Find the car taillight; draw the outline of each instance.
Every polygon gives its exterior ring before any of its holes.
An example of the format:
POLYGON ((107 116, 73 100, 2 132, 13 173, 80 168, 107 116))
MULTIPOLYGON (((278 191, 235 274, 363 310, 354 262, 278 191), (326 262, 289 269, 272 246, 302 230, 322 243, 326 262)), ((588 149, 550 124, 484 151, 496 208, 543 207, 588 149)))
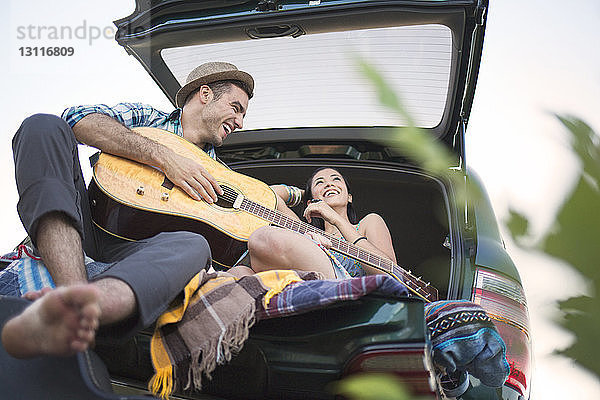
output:
POLYGON ((367 373, 371 372, 382 373, 391 373, 397 376, 414 394, 425 395, 435 395, 435 377, 431 360, 429 355, 425 347, 417 346, 419 347, 401 348, 368 348, 363 350, 352 358, 344 370, 343 376, 359 373, 367 373))
POLYGON ((528 398, 531 368, 530 364, 531 360, 530 352, 531 346, 531 341, 529 333, 529 321, 527 304, 522 286, 516 281, 494 272, 479 267, 476 271, 475 284, 471 301, 482 306, 492 319, 507 347, 507 359, 510 366, 510 374, 505 384, 518 391, 524 398, 528 398))

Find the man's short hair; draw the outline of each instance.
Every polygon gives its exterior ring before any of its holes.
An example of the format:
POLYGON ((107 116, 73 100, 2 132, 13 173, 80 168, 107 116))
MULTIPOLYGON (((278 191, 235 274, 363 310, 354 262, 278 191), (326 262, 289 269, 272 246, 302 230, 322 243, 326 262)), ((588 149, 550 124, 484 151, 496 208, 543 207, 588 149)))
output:
MULTIPOLYGON (((230 90, 232 85, 234 85, 241 89, 247 94, 249 99, 253 98, 249 87, 245 83, 241 81, 235 80, 223 80, 205 84, 212 90, 214 96, 213 101, 219 100, 223 94, 230 90)), ((184 105, 187 104, 200 89, 200 87, 198 87, 189 94, 185 101, 184 105)))

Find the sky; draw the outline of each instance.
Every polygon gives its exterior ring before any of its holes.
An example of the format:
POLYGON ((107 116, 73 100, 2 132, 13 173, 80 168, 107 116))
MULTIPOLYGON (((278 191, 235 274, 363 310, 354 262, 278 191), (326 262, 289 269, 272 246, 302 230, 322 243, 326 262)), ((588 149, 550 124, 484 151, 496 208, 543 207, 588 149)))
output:
MULTIPOLYGON (((600 133, 600 55, 597 42, 600 38, 600 0, 573 0, 568 2, 555 0, 491 0, 480 73, 466 140, 467 164, 482 177, 499 221, 506 219, 510 207, 530 217, 535 237, 539 239, 552 226, 553 218, 565 195, 572 188, 579 166, 568 149, 567 135, 553 114, 572 114, 583 119, 600 133)), ((141 101, 169 111, 171 104, 135 59, 129 56, 113 39, 115 30, 112 21, 129 15, 134 7, 133 1, 107 0, 100 2, 52 1, 8 1, 1 2, 0 11, 7 22, 0 26, 0 50, 4 56, 0 68, 1 95, 0 104, 6 123, 0 135, 0 178, 4 188, 0 213, 5 228, 0 233, 0 252, 9 251, 25 236, 16 212, 17 199, 10 141, 23 119, 36 112, 59 114, 70 105, 103 103, 112 104, 122 101, 141 101), (36 57, 21 55, 25 48, 38 46, 73 47, 73 56, 36 57), (48 39, 49 28, 63 26, 71 28, 74 38, 48 39)), ((532 399, 600 398, 600 383, 589 374, 576 367, 572 361, 551 355, 554 349, 567 346, 573 338, 551 322, 557 316, 553 304, 558 299, 585 292, 585 282, 566 266, 543 255, 522 250, 513 244, 504 231, 508 251, 521 273, 530 308, 535 357, 532 399)), ((84 148, 82 158, 92 153, 84 148)))

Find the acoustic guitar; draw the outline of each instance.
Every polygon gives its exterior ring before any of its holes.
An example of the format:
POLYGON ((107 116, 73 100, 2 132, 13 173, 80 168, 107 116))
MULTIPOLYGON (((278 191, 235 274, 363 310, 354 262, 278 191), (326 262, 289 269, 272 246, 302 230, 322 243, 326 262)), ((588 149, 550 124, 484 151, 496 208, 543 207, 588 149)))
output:
POLYGON ((261 181, 233 171, 210 157, 198 147, 173 133, 155 128, 134 128, 136 132, 152 140, 159 142, 179 154, 192 159, 203 165, 215 178, 224 192, 214 204, 194 200, 168 180, 163 172, 157 168, 105 153, 99 153, 93 167, 93 178, 89 187, 93 222, 106 232, 127 240, 140 240, 168 231, 189 231, 202 234, 210 244, 214 262, 226 268, 232 267, 245 251, 247 242, 252 232, 263 226, 274 225, 300 233, 312 232, 328 238, 332 244, 332 249, 373 267, 389 275, 406 286, 410 292, 428 302, 438 300, 437 289, 390 261, 344 240, 333 236, 309 224, 296 220, 276 211, 277 197, 268 185, 261 181))

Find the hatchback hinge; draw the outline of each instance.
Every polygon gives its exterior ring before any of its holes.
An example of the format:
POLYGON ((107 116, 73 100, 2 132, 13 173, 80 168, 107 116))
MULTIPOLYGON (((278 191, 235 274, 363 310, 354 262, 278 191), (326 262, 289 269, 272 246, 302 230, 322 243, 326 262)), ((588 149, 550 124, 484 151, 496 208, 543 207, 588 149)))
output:
POLYGON ((278 0, 260 0, 257 5, 257 6, 256 10, 259 11, 263 12, 270 11, 274 11, 280 8, 278 4, 278 0))
POLYGON ((453 147, 458 151, 460 155, 458 168, 466 174, 466 160, 465 143, 465 139, 467 120, 464 112, 461 112, 460 117, 458 129, 456 133, 455 132, 453 147))
POLYGON ((475 23, 479 26, 483 26, 485 22, 486 18, 487 8, 486 3, 487 5, 487 1, 479 0, 479 1, 474 13, 475 19, 475 23))
POLYGON ((466 160, 465 140, 467 120, 464 114, 465 113, 461 113, 457 135, 456 139, 459 142, 454 144, 458 147, 461 155, 459 161, 459 168, 463 175, 463 189, 466 195, 464 199, 465 203, 463 213, 465 227, 468 231, 470 228, 468 213, 469 199, 468 192, 469 194, 468 175, 466 160))

